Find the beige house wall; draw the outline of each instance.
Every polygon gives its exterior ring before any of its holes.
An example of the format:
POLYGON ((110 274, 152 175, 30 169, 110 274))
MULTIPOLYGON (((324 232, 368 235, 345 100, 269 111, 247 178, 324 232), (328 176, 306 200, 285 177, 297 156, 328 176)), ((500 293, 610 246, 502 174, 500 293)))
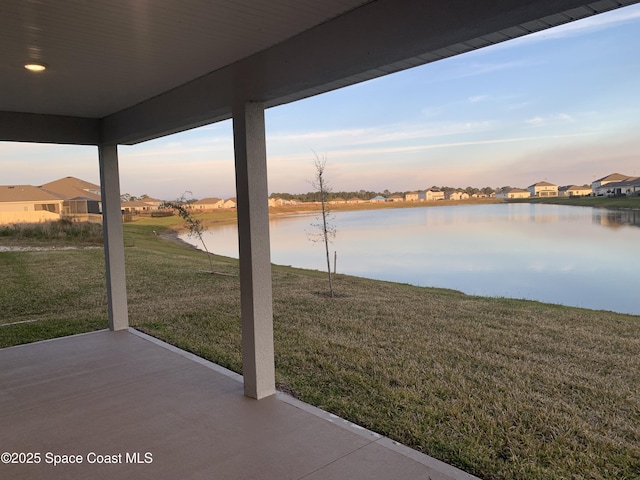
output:
POLYGON ((60 220, 60 215, 52 212, 44 211, 4 211, 0 210, 0 224, 27 223, 38 223, 48 221, 60 220))
POLYGON ((427 191, 426 194, 426 200, 429 201, 444 200, 444 192, 440 191, 436 192, 432 191, 427 191))
POLYGON ((418 193, 409 193, 405 195, 405 201, 410 202, 418 201, 418 193))
POLYGON ((24 201, 20 202, 4 202, 0 203, 0 224, 25 223, 36 223, 60 219, 61 201, 47 201, 29 202, 24 201), (43 205, 53 205, 56 211, 52 212, 45 209, 41 209, 43 205), (37 210, 36 206, 40 207, 37 210))
POLYGON ((457 201, 460 200, 468 199, 469 195, 465 192, 452 192, 448 195, 449 196, 445 195, 445 199, 457 201))
POLYGON ((62 201, 21 201, 17 202, 0 202, 0 212, 26 212, 41 211, 35 207, 37 206, 48 205, 54 205, 57 212, 60 213, 62 205, 62 201))
POLYGON ((541 186, 533 185, 528 189, 532 197, 558 197, 558 186, 541 186))
POLYGON ((566 197, 577 196, 587 196, 591 194, 591 189, 583 190, 570 189, 568 190, 560 191, 558 192, 558 196, 566 197))
POLYGON ((192 205, 191 208, 192 210, 205 211, 212 211, 218 209, 223 208, 222 203, 223 202, 220 202, 216 204, 200 204, 192 205))

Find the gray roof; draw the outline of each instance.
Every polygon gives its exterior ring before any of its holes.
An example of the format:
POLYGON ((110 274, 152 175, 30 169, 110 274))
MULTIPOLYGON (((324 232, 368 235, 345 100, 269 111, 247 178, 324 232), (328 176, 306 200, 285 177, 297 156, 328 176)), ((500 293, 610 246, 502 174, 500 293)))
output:
POLYGON ((625 180, 616 182, 610 182, 605 184, 603 188, 612 188, 623 187, 636 186, 640 186, 640 177, 628 177, 625 180))

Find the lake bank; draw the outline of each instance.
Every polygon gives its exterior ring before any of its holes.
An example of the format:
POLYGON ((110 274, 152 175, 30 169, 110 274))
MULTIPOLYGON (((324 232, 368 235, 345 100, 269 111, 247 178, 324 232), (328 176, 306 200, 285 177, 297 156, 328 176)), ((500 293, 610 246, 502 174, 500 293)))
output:
MULTIPOLYGON (((351 211, 400 209, 413 208, 499 204, 510 203, 527 203, 556 204, 570 206, 587 206, 596 208, 615 209, 627 209, 640 210, 640 196, 633 197, 569 197, 514 199, 503 199, 489 198, 452 201, 408 202, 343 203, 329 205, 329 210, 334 212, 351 211)), ((318 214, 321 210, 321 204, 303 204, 268 207, 270 217, 277 217, 291 215, 318 214)), ((237 223, 236 210, 224 209, 226 210, 196 213, 197 218, 202 220, 207 227, 237 223)), ((144 217, 136 217, 134 221, 138 222, 155 224, 159 226, 169 226, 183 234, 185 230, 178 218, 174 216, 163 219, 144 217)))
MULTIPOLYGON (((469 294, 493 297, 523 298, 558 304, 640 315, 640 302, 635 294, 633 279, 640 268, 638 252, 640 229, 632 227, 640 223, 640 215, 631 215, 628 211, 569 207, 560 205, 500 203, 389 210, 366 210, 333 212, 332 223, 338 234, 330 246, 332 269, 336 250, 338 272, 368 278, 458 290, 469 294)), ((314 231, 314 214, 272 216, 270 223, 272 263, 327 271, 322 250, 308 238, 314 231)), ((203 235, 208 248, 219 254, 237 258, 237 226, 231 224, 215 226, 203 235)), ((201 248, 198 239, 184 237, 187 242, 201 248)))

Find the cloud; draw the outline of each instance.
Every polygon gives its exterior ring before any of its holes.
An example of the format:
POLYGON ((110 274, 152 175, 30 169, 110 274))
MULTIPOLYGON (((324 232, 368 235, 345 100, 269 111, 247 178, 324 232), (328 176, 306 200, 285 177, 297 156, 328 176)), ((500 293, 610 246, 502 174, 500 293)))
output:
POLYGON ((520 60, 515 61, 486 63, 480 63, 476 62, 464 65, 464 69, 458 72, 453 78, 464 78, 466 77, 484 75, 499 72, 504 70, 523 67, 531 65, 531 62, 527 62, 520 60))
POLYGON ((526 123, 532 126, 540 126, 545 124, 545 120, 541 117, 539 116, 537 116, 532 118, 524 121, 526 123))
POLYGON ((320 150, 331 149, 338 147, 366 145, 384 143, 406 142, 419 139, 485 132, 493 128, 493 122, 489 120, 470 122, 434 122, 418 124, 391 124, 374 127, 353 129, 333 130, 297 133, 283 133, 267 134, 268 149, 276 149, 285 148, 289 150, 296 144, 303 144, 304 148, 312 148, 320 150))
POLYGON ((428 107, 423 109, 422 108, 421 113, 422 117, 427 118, 434 118, 441 115, 445 110, 443 107, 428 107))
MULTIPOLYGON (((547 177, 556 184, 562 178, 558 174, 566 163, 566 183, 584 183, 581 173, 582 150, 578 145, 586 145, 582 137, 586 137, 589 146, 594 143, 589 134, 533 136, 426 144, 410 146, 378 147, 351 149, 338 149, 327 152, 329 160, 327 174, 335 191, 359 188, 381 191, 388 187, 391 191, 403 191, 435 185, 468 186, 491 186, 508 185, 525 187, 538 180, 547 177), (549 146, 543 153, 539 149, 540 144, 549 146), (518 143, 523 144, 514 148, 501 147, 518 143), (566 149, 571 145, 577 146, 575 152, 566 149), (530 157, 521 152, 532 152, 530 157), (551 145, 557 145, 555 151, 551 145)), ((271 191, 287 191, 296 192, 310 190, 302 181, 312 176, 311 167, 312 153, 307 156, 270 158, 269 178, 271 191)))
MULTIPOLYGON (((498 138, 483 140, 476 140, 453 142, 435 143, 405 146, 380 147, 362 148, 330 149, 326 152, 330 158, 352 158, 358 156, 369 156, 384 154, 393 154, 424 151, 429 150, 473 146, 481 146, 525 142, 539 142, 545 140, 549 140, 582 137, 592 135, 589 133, 579 133, 575 134, 538 136, 506 138, 498 138)), ((281 162, 295 160, 311 159, 313 154, 309 153, 308 155, 302 157, 299 155, 283 155, 270 157, 271 161, 281 162)), ((370 159, 366 163, 370 165, 370 159)), ((388 160, 385 161, 388 167, 388 160)))
POLYGON ((554 113, 543 117, 541 116, 536 116, 529 119, 525 120, 525 123, 531 126, 537 127, 541 126, 545 126, 549 124, 564 123, 574 123, 574 119, 571 115, 564 113, 554 113))
POLYGON ((564 113, 559 113, 561 114, 556 114, 555 117, 556 119, 561 121, 573 123, 574 121, 573 117, 571 115, 564 113))
POLYGON ((487 99, 488 99, 488 95, 475 95, 477 96, 472 96, 468 98, 468 101, 471 103, 476 103, 484 101, 487 99))
POLYGON ((544 178, 558 185, 591 183, 595 179, 616 171, 629 175, 639 175, 636 152, 640 150, 640 140, 633 136, 633 128, 613 134, 606 132, 585 136, 583 141, 566 141, 544 143, 540 142, 539 147, 535 149, 522 149, 519 154, 517 152, 501 165, 500 171, 505 183, 514 186, 525 186, 544 178))

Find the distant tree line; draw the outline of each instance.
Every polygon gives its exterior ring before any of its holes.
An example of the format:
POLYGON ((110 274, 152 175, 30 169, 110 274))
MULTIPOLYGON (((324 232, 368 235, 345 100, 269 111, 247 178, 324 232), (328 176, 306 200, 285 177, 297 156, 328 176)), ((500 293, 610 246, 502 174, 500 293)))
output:
MULTIPOLYGON (((404 197, 407 193, 415 192, 422 189, 403 191, 396 191, 392 192, 386 188, 384 191, 380 192, 364 190, 354 191, 337 191, 325 192, 325 201, 329 201, 340 198, 344 200, 354 199, 369 200, 377 196, 382 196, 386 198, 393 196, 400 196, 404 197)), ((495 189, 490 187, 478 188, 467 186, 466 188, 435 185, 429 188, 441 190, 447 195, 456 191, 463 191, 470 195, 477 194, 482 194, 489 195, 501 189, 506 189, 511 187, 503 187, 495 189)), ((281 193, 271 193, 270 198, 280 198, 286 200, 297 200, 303 202, 321 202, 321 192, 308 192, 299 194, 281 193)), ((135 196, 127 193, 121 195, 121 202, 143 200, 149 197, 146 193, 139 196, 135 196)), ((196 198, 181 198, 180 201, 184 203, 191 203, 196 201, 196 198)))
MULTIPOLYGON (((358 191, 353 191, 349 192, 345 191, 331 192, 325 192, 325 200, 329 201, 337 198, 341 198, 346 200, 354 198, 358 198, 364 200, 369 200, 379 195, 387 196, 383 193, 362 190, 358 191)), ((320 192, 308 192, 300 194, 280 193, 275 193, 271 194, 271 198, 280 198, 286 200, 296 200, 304 202, 321 202, 322 197, 320 192)))
POLYGON ((121 202, 125 202, 143 200, 150 198, 147 194, 143 194, 139 196, 135 196, 128 193, 125 193, 120 195, 121 202))
MULTIPOLYGON (((326 197, 325 200, 329 201, 340 198, 346 200, 354 199, 369 200, 377 196, 382 196, 386 198, 393 196, 400 196, 404 197, 407 193, 415 192, 419 190, 399 191, 392 192, 387 189, 381 192, 363 190, 355 191, 334 191, 325 193, 326 197)), ((270 198, 280 198, 284 200, 295 200, 303 202, 321 202, 321 192, 310 192, 298 194, 282 193, 271 193, 270 198)), ((477 194, 482 194, 489 195, 497 191, 491 187, 477 188, 469 186, 465 188, 444 186, 433 186, 430 188, 438 189, 447 194, 458 191, 463 191, 470 195, 477 194)))

